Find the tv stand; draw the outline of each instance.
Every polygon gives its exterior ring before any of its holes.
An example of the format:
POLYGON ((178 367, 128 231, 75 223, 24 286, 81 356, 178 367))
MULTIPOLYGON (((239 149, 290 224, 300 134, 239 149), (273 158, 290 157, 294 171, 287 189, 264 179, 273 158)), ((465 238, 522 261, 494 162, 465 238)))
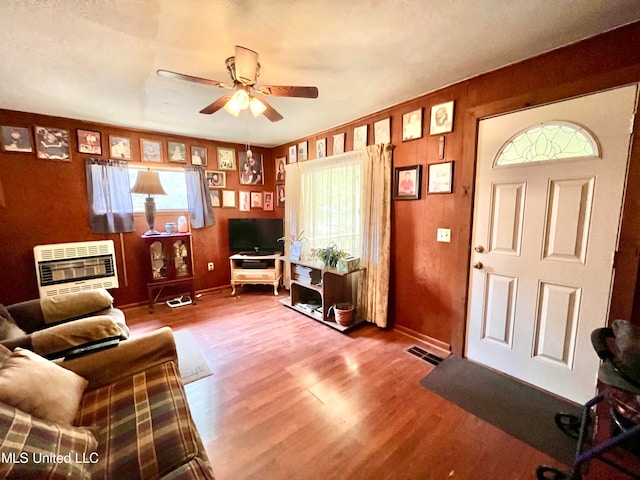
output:
POLYGON ((261 251, 257 250, 259 251, 251 251, 239 252, 238 255, 241 255, 247 257, 253 257, 257 256, 260 257, 276 255, 278 253, 271 251, 261 251))
POLYGON ((230 257, 231 277, 232 295, 235 295, 235 289, 236 285, 254 284, 260 284, 273 285, 274 291, 274 295, 278 296, 278 287, 282 276, 281 263, 282 255, 278 253, 269 255, 263 254, 235 254, 230 257))

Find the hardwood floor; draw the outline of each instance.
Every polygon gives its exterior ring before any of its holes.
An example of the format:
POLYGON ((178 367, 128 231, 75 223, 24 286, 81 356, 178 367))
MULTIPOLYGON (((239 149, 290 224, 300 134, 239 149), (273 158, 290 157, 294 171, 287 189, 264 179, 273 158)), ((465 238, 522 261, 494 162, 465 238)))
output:
POLYGON ((176 330, 189 328, 215 374, 186 386, 189 404, 218 479, 429 479, 456 480, 535 479, 535 468, 541 463, 565 468, 555 460, 503 432, 421 387, 418 382, 434 367, 405 351, 417 341, 402 334, 368 325, 346 336, 281 305, 270 288, 246 287, 235 297, 230 297, 230 290, 204 295, 197 304, 173 309, 160 305, 152 315, 143 307, 127 310, 127 319, 134 336, 167 324, 176 330))

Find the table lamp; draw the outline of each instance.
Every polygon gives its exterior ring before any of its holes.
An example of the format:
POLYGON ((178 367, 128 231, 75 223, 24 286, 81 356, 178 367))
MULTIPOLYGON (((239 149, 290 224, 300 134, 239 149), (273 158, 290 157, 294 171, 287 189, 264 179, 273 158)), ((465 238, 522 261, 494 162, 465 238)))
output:
POLYGON ((156 213, 156 207, 154 199, 151 195, 166 195, 159 178, 158 172, 148 170, 144 171, 139 171, 134 185, 131 190, 131 193, 145 194, 148 195, 145 201, 145 214, 149 229, 144 235, 157 235, 161 233, 154 228, 156 213))

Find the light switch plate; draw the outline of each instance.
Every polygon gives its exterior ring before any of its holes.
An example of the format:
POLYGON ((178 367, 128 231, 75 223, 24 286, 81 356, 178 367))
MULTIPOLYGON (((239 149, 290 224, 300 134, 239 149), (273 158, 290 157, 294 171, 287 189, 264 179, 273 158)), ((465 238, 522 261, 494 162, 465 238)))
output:
POLYGON ((438 228, 437 233, 437 241, 440 242, 450 242, 451 240, 451 229, 442 228, 438 228))

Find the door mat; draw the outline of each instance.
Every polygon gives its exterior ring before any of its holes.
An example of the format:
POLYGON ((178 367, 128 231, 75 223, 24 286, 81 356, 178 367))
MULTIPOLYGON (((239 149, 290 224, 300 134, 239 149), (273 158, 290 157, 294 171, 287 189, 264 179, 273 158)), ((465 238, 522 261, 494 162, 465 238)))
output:
POLYGON ((188 329, 183 329, 173 332, 178 356, 178 365, 181 377, 185 385, 213 374, 201 352, 199 346, 188 329))
POLYGON ((456 356, 452 355, 444 360, 419 382, 422 386, 500 429, 567 465, 572 465, 575 455, 577 442, 562 432, 555 424, 555 414, 563 413, 581 416, 582 407, 559 398, 492 370, 456 356))

